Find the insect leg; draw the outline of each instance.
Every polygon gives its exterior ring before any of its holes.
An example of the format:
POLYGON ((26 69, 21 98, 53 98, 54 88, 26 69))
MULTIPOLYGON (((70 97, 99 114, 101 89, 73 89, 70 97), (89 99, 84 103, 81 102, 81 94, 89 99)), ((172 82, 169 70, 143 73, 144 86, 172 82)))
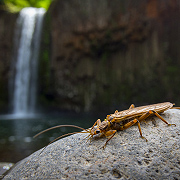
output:
POLYGON ((116 134, 117 130, 110 130, 106 132, 105 133, 105 134, 103 135, 108 136, 112 135, 106 142, 102 148, 104 149, 106 146, 108 142, 108 140, 109 142, 111 138, 112 139, 115 134, 116 134))
POLYGON ((155 111, 154 110, 150 110, 149 112, 150 114, 154 114, 155 115, 169 126, 173 125, 176 126, 176 124, 170 124, 163 118, 155 111))
POLYGON ((147 112, 141 116, 140 115, 139 121, 145 120, 145 119, 149 117, 149 116, 154 114, 156 116, 164 122, 169 126, 173 125, 177 126, 174 124, 170 124, 163 118, 155 111, 154 110, 150 110, 147 112))
POLYGON ((101 125, 101 121, 102 120, 98 119, 91 128, 91 131, 93 129, 96 124, 99 128, 100 123, 101 125))
POLYGON ((137 120, 139 132, 140 132, 140 136, 144 139, 145 139, 147 143, 148 140, 144 137, 143 138, 142 133, 139 120, 137 120))
POLYGON ((120 130, 124 130, 130 127, 139 121, 137 119, 133 119, 135 120, 132 120, 124 125, 122 126, 124 127, 120 128, 120 130))
POLYGON ((99 119, 95 122, 97 122, 97 126, 99 127, 101 123, 101 120, 99 119))
POLYGON ((145 113, 141 116, 139 117, 137 121, 138 125, 139 133, 140 131, 140 136, 147 141, 147 139, 146 138, 142 136, 142 133, 140 125, 140 121, 147 119, 149 116, 154 114, 155 115, 159 118, 164 122, 169 125, 172 125, 170 124, 161 117, 157 112, 153 110, 149 110, 149 111, 145 113))
MULTIPOLYGON (((130 104, 132 105, 128 108, 131 109, 135 108, 135 105, 134 104, 130 104)), ((118 113, 118 110, 117 110, 113 113, 118 113)))
POLYGON ((169 108, 172 109, 180 109, 180 107, 171 107, 173 108, 169 108))
MULTIPOLYGON (((169 108, 172 109, 180 109, 180 107, 174 107, 169 108)), ((173 103, 173 106, 176 104, 174 103, 173 103)))
POLYGON ((135 105, 134 104, 130 104, 132 105, 128 108, 131 109, 135 108, 135 105))
POLYGON ((142 133, 139 120, 137 119, 133 119, 135 120, 132 120, 124 125, 123 128, 119 129, 121 130, 124 130, 130 127, 136 123, 138 124, 138 128, 140 133, 140 136, 147 141, 148 141, 146 138, 142 136, 142 133))
MULTIPOLYGON (((135 120, 137 121, 138 125, 138 127, 140 134, 143 139, 146 139, 147 142, 147 139, 146 138, 142 136, 142 130, 141 132, 140 122, 138 122, 146 119, 149 117, 149 116, 154 114, 155 115, 159 118, 169 126, 173 125, 177 126, 174 124, 170 124, 163 118, 155 111, 153 110, 149 110, 149 111, 145 113, 141 116, 140 115, 139 120, 137 120, 136 119, 132 121, 136 122, 135 121, 135 120)), ((126 127, 124 128, 127 128, 131 126, 132 125, 128 125, 131 121, 129 123, 125 124, 126 127)))

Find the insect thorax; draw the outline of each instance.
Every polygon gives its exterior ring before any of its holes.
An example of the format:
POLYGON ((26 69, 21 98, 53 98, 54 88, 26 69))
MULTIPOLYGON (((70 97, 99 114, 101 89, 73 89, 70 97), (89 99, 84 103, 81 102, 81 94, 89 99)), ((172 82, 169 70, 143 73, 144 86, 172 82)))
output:
POLYGON ((104 121, 100 124, 99 129, 101 130, 105 130, 109 128, 110 122, 108 121, 104 121))
POLYGON ((133 119, 127 119, 119 122, 117 121, 118 122, 114 121, 112 124, 111 122, 111 129, 117 130, 118 131, 123 129, 124 125, 131 121, 133 119))

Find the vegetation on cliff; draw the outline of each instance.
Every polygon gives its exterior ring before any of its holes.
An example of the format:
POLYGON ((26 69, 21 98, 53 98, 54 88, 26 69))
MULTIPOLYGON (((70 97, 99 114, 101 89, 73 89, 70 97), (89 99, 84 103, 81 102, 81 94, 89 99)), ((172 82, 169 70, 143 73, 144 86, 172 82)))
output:
POLYGON ((34 7, 41 8, 41 7, 46 9, 46 11, 49 7, 52 1, 53 0, 22 0, 24 1, 20 0, 2 0, 1 3, 2 4, 3 4, 7 7, 10 12, 17 12, 21 10, 22 8, 29 7, 34 7))

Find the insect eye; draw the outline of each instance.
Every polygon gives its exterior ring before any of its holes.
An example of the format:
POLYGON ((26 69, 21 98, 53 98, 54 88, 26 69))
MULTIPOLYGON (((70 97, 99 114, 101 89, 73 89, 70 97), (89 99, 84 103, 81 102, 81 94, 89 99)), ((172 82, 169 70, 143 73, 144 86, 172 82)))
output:
POLYGON ((96 130, 96 134, 100 133, 100 130, 96 130))

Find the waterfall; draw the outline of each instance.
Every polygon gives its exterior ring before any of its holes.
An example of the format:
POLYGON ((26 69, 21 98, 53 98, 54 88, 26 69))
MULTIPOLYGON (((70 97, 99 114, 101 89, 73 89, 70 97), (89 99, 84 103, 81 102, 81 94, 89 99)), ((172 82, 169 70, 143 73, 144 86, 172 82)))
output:
POLYGON ((14 75, 12 82, 13 89, 12 98, 12 103, 13 115, 22 116, 27 116, 35 113, 36 105, 36 92, 37 76, 38 60, 40 43, 42 26, 43 22, 43 16, 46 11, 42 8, 25 8, 21 10, 21 11, 17 20, 16 25, 14 48, 15 50, 13 58, 13 63, 14 61, 13 68, 14 75))

